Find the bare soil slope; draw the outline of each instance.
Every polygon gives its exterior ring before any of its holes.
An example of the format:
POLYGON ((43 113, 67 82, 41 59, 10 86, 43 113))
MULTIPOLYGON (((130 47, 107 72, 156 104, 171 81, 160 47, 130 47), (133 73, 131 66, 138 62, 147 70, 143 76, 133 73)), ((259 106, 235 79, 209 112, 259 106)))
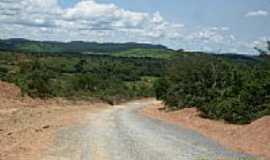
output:
POLYGON ((158 102, 146 108, 145 108, 143 113, 148 116, 159 119, 164 120, 181 125, 199 132, 205 136, 213 139, 226 147, 231 148, 237 151, 243 152, 258 156, 265 157, 265 159, 270 159, 270 116, 260 119, 248 125, 234 125, 225 123, 220 121, 216 121, 202 118, 199 116, 199 112, 196 108, 192 108, 184 109, 180 111, 172 112, 166 112, 161 109, 165 106, 160 102, 158 102))
POLYGON ((21 98, 20 93, 20 89, 14 85, 3 82, 0 81, 0 152, 0 160, 34 160, 38 159, 42 152, 46 150, 49 145, 55 139, 55 132, 57 129, 80 123, 83 123, 84 115, 90 112, 97 112, 108 105, 101 103, 77 102, 74 102, 57 99, 45 101, 41 100, 34 100, 28 97, 21 98))

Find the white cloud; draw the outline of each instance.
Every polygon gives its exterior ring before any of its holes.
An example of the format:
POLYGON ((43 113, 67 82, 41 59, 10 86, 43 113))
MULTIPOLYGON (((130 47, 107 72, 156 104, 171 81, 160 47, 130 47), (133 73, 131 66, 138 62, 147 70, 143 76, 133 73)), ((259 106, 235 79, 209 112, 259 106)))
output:
POLYGON ((229 31, 229 28, 227 27, 212 27, 208 28, 203 28, 199 29, 191 34, 187 36, 187 39, 194 41, 200 41, 210 43, 223 43, 225 39, 226 40, 232 39, 232 35, 229 35, 227 31, 229 31))
MULTIPOLYGON (((65 9, 60 6, 57 0, 0 0, 0 38, 6 38, 19 37, 38 40, 52 40, 63 41, 80 40, 87 41, 110 42, 125 42, 130 41, 159 43, 167 45, 174 48, 185 48, 191 50, 198 50, 202 49, 208 51, 216 51, 222 48, 232 49, 239 51, 241 45, 237 42, 237 38, 233 35, 229 33, 230 28, 226 27, 215 27, 190 29, 179 23, 173 23, 166 20, 159 12, 151 13, 130 11, 119 7, 114 4, 102 3, 98 3, 94 0, 84 0, 80 1, 74 6, 65 9)), ((261 10, 259 14, 263 15, 264 14, 261 10)))
POLYGON ((247 13, 246 16, 247 17, 261 16, 268 16, 269 15, 268 11, 262 10, 258 10, 256 11, 252 11, 247 13))
POLYGON ((269 42, 270 41, 270 37, 261 37, 252 42, 247 44, 247 45, 251 47, 255 47, 261 49, 265 51, 268 51, 268 54, 270 54, 268 50, 268 47, 267 42, 269 42))
POLYGON ((254 48, 255 44, 249 44, 248 46, 246 42, 240 40, 237 36, 230 33, 230 29, 228 27, 224 27, 220 26, 222 27, 212 27, 198 28, 190 34, 186 34, 183 38, 178 40, 178 43, 182 44, 181 47, 187 49, 187 50, 200 51, 204 51, 216 53, 229 53, 250 54, 254 54, 255 52, 254 48))
MULTIPOLYGON (((32 28, 32 30, 40 30, 37 28, 42 28, 41 32, 50 29, 56 34, 68 31, 70 33, 75 32, 79 34, 78 38, 84 35, 85 37, 88 34, 92 36, 89 40, 93 40, 101 35, 106 35, 108 40, 106 41, 112 41, 114 36, 118 34, 125 33, 123 35, 132 37, 132 34, 137 34, 146 38, 159 38, 163 37, 168 38, 176 34, 169 31, 176 32, 184 26, 181 24, 173 24, 168 22, 157 12, 153 14, 131 11, 120 8, 113 4, 102 4, 92 0, 81 1, 71 8, 65 9, 62 8, 58 5, 57 0, 6 0, 0 2, 0 23, 3 25, 8 25, 15 30, 11 36, 15 36, 23 30, 17 30, 18 26, 22 26, 32 28), (108 31, 112 33, 108 36, 108 31)), ((38 31, 37 34, 42 35, 38 31)))

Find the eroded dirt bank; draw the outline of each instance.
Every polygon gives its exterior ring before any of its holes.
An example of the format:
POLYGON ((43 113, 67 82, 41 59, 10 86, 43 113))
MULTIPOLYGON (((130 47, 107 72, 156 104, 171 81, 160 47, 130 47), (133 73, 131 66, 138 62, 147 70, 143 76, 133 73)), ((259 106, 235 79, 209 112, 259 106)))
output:
POLYGON ((16 86, 0 81, 0 153, 0 160, 36 160, 40 158, 42 152, 48 149, 48 146, 55 140, 55 132, 59 129, 74 125, 84 123, 85 114, 98 112, 108 106, 107 104, 99 103, 65 101, 61 99, 57 99, 45 101, 39 100, 34 100, 28 97, 20 98, 20 91, 16 86))
POLYGON ((164 106, 161 102, 157 101, 151 105, 150 105, 143 110, 143 114, 151 117, 170 122, 175 124, 179 124, 183 126, 194 130, 216 141, 225 147, 233 149, 237 151, 243 152, 262 157, 265 159, 270 159, 270 117, 265 117, 254 122, 248 125, 237 125, 227 124, 223 122, 206 119, 199 117, 199 111, 194 108, 184 109, 180 111, 172 112, 166 112, 163 110, 164 106))

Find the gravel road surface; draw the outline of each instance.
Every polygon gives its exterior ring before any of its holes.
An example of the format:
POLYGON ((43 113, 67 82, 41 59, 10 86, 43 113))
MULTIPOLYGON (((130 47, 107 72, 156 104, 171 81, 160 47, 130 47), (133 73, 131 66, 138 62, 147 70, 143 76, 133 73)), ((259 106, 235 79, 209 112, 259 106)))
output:
POLYGON ((210 160, 229 159, 237 159, 241 157, 247 157, 247 155, 231 151, 220 146, 213 141, 191 130, 178 126, 173 125, 165 122, 149 118, 142 115, 138 111, 149 104, 153 103, 153 100, 139 100, 112 107, 98 113, 89 114, 89 119, 87 125, 76 126, 64 129, 59 131, 55 143, 46 154, 42 160, 198 160, 205 159, 210 160))

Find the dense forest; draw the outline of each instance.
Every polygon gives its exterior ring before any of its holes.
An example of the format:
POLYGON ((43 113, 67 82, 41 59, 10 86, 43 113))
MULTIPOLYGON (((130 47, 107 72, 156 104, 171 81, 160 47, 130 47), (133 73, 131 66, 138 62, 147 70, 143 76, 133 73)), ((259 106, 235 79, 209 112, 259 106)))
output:
MULTIPOLYGON (((36 98, 41 98, 64 97, 71 99, 100 99, 113 104, 131 99, 143 97, 156 97, 164 102, 169 110, 175 110, 190 107, 196 107, 202 112, 202 116, 214 119, 221 119, 231 123, 236 123, 240 124, 249 123, 258 118, 270 114, 270 62, 267 50, 256 49, 261 52, 260 56, 246 56, 230 54, 225 54, 221 55, 170 50, 161 46, 139 46, 123 48, 117 44, 110 46, 106 46, 102 52, 112 50, 114 51, 109 54, 89 54, 79 53, 67 54, 61 50, 58 52, 35 52, 35 50, 22 52, 11 50, 2 47, 0 54, 0 79, 6 81, 17 84, 22 89, 23 93, 36 98)), ((20 42, 11 45, 19 46, 20 42)), ((270 52, 270 42, 268 49, 270 52)))

